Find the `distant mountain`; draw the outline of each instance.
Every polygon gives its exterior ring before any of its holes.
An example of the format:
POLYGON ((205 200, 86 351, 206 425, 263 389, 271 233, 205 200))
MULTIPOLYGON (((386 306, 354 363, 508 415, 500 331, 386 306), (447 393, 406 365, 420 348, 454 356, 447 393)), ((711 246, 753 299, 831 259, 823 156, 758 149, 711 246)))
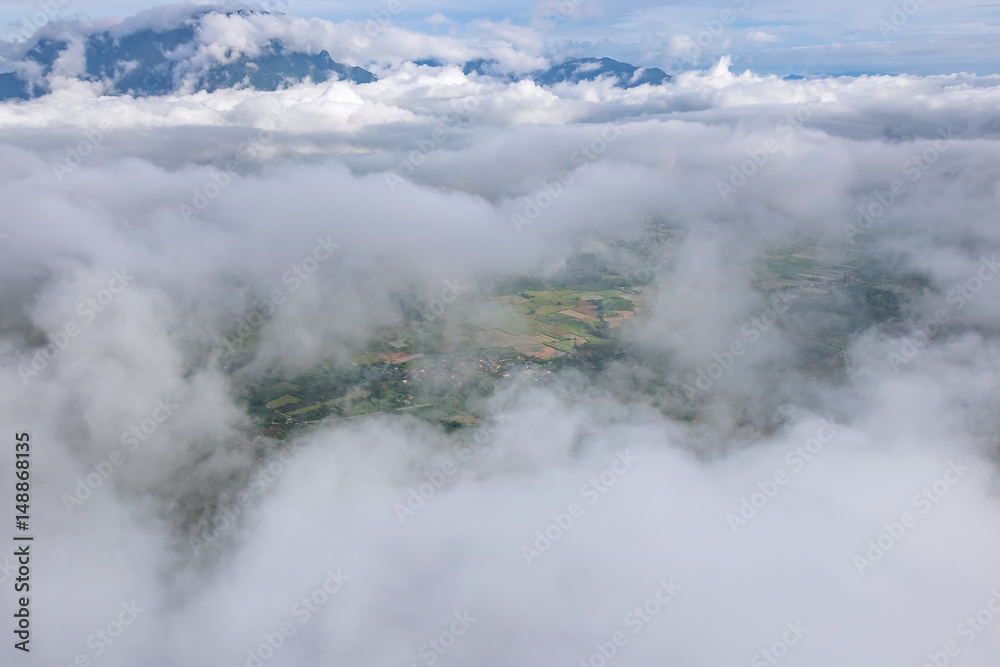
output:
POLYGON ((259 90, 276 90, 291 83, 297 83, 309 78, 315 82, 323 82, 331 78, 351 81, 358 84, 374 82, 378 78, 368 70, 335 62, 325 50, 316 55, 288 51, 278 40, 272 40, 265 53, 253 58, 243 57, 232 63, 213 67, 202 79, 200 88, 211 92, 220 88, 228 88, 243 84, 259 90))
MULTIPOLYGON (((617 85, 623 88, 633 88, 644 84, 659 85, 673 78, 658 68, 643 68, 609 58, 589 58, 568 59, 550 69, 533 73, 529 77, 539 85, 547 86, 563 83, 578 83, 584 81, 593 81, 603 77, 615 80, 617 85)), ((517 76, 502 73, 496 60, 480 58, 466 62, 463 67, 463 72, 467 75, 473 74, 515 80, 517 76)))
POLYGON ((463 73, 468 76, 473 74, 483 76, 498 76, 512 79, 512 76, 502 74, 498 69, 498 60, 478 58, 473 60, 467 61, 463 66, 463 73))
POLYGON ((617 80, 617 85, 623 88, 633 88, 644 84, 659 85, 673 78, 658 68, 641 68, 609 58, 572 58, 533 77, 539 85, 551 85, 564 82, 573 83, 596 80, 602 76, 617 80))
MULTIPOLYGON (((52 75, 75 76, 82 81, 101 82, 107 94, 128 94, 136 96, 154 96, 186 91, 208 91, 236 87, 272 91, 310 79, 316 83, 333 79, 365 84, 378 78, 368 70, 335 62, 327 51, 292 46, 283 40, 261 36, 263 25, 272 26, 281 15, 255 10, 224 11, 210 8, 197 8, 170 17, 141 15, 109 29, 88 28, 86 24, 70 23, 45 27, 15 65, 14 72, 0 73, 0 100, 27 99, 50 93, 52 75), (257 35, 257 44, 241 47, 242 52, 219 48, 206 40, 206 35, 217 34, 221 23, 232 19, 235 31, 241 24, 254 26, 247 34, 257 35)), ((642 68, 608 58, 571 58, 543 71, 520 75, 504 71, 496 60, 483 58, 466 62, 462 69, 467 75, 490 76, 507 82, 527 78, 542 86, 608 79, 624 89, 646 84, 659 85, 672 79, 658 68, 642 68)), ((441 67, 445 64, 435 57, 414 61, 417 65, 441 67)))
POLYGON ((809 74, 805 76, 794 74, 788 75, 782 78, 787 81, 794 81, 808 79, 825 79, 846 77, 849 78, 855 78, 867 76, 898 76, 898 74, 885 72, 867 71, 856 71, 820 73, 809 74))
MULTIPOLYGON (((254 55, 239 55, 229 62, 218 62, 199 71, 191 62, 191 56, 197 52, 196 35, 200 20, 210 12, 204 12, 186 20, 179 27, 163 30, 141 29, 123 36, 115 36, 109 31, 92 33, 84 37, 85 70, 77 75, 83 80, 108 82, 108 93, 141 96, 169 94, 178 91, 187 77, 192 78, 196 90, 210 91, 238 86, 272 91, 310 78, 317 83, 336 78, 366 84, 378 78, 367 70, 338 63, 324 50, 314 54, 293 50, 277 40, 271 40, 254 55)), ((0 74, 0 99, 27 99, 50 91, 46 79, 53 71, 56 60, 71 45, 64 39, 42 38, 26 52, 21 61, 23 71, 41 72, 34 80, 20 73, 0 74)), ((242 9, 240 14, 253 13, 242 9)))

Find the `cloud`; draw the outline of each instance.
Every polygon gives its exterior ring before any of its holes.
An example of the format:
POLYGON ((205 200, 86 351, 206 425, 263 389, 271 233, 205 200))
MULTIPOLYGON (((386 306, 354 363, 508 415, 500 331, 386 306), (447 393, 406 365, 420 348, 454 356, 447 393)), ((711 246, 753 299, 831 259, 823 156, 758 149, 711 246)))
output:
POLYGON ((762 31, 751 31, 747 33, 747 39, 752 42, 759 43, 771 43, 780 41, 780 37, 776 35, 762 31))
POLYGON ((680 35, 675 35, 670 38, 668 51, 671 56, 677 58, 685 56, 696 48, 695 42, 685 33, 680 35))
MULTIPOLYGON (((997 581, 996 419, 998 344, 996 106, 1000 96, 996 77, 967 75, 832 78, 793 81, 732 67, 722 58, 709 69, 682 73, 666 86, 624 90, 593 81, 554 87, 465 75, 456 68, 389 67, 375 84, 300 84, 275 93, 235 90, 136 99, 104 97, 90 86, 65 86, 40 99, 0 105, 0 256, 0 415, 12 431, 31 431, 32 519, 38 542, 32 596, 38 664, 69 664, 81 655, 104 664, 430 664, 598 664, 613 649, 615 665, 760 663, 764 649, 812 665, 922 663, 955 638, 967 664, 985 664, 1000 642, 991 625, 955 627, 987 606, 997 581), (609 262, 643 239, 650 223, 669 229, 669 241, 651 248, 641 315, 619 340, 624 353, 603 365, 556 372, 544 383, 515 379, 478 405, 481 424, 449 433, 409 416, 387 415, 324 424, 281 443, 255 435, 243 390, 266 372, 298 373, 323 360, 346 368, 372 335, 399 323, 408 308, 438 296, 446 279, 487 284, 501 276, 553 276, 582 255, 609 262), (774 249, 792 247, 819 262, 909 281, 891 318, 821 285, 782 300, 774 249), (237 369, 225 348, 238 327, 250 319, 255 332, 237 369), (519 233, 511 218, 531 203, 539 212, 519 233)), ((544 58, 542 43, 516 25, 490 23, 495 43, 476 46, 389 29, 372 41, 390 60, 420 51, 544 58)), ((320 46, 344 33, 345 26, 275 18, 222 20, 204 42, 249 46, 282 31, 320 46)))

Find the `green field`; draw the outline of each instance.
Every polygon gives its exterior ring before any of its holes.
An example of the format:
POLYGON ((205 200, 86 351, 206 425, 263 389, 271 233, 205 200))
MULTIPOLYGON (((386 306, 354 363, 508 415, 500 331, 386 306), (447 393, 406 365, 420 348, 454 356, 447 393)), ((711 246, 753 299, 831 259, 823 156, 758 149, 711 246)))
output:
POLYGON ((289 394, 275 400, 267 404, 268 409, 276 410, 284 406, 299 402, 302 400, 289 394))

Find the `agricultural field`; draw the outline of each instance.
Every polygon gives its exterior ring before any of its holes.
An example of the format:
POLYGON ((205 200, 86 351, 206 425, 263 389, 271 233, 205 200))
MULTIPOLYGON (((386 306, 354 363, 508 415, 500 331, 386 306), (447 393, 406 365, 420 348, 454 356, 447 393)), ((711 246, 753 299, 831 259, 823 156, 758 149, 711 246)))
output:
MULTIPOLYGON (((609 264, 592 255, 576 256, 557 277, 500 277, 477 293, 468 293, 440 318, 426 318, 416 303, 403 308, 406 315, 394 327, 377 331, 354 353, 351 366, 345 369, 325 360, 298 377, 266 376, 243 393, 260 433, 293 431, 324 420, 351 419, 386 413, 408 413, 451 430, 476 422, 479 403, 499 385, 518 375, 542 383, 565 365, 577 366, 588 372, 601 368, 603 362, 626 355, 616 330, 641 318, 650 270, 662 267, 663 249, 671 240, 670 230, 660 230, 663 238, 650 237, 611 245, 619 264, 609 264), (653 267, 644 274, 635 267, 653 267)), ((889 274, 882 264, 857 252, 847 256, 844 265, 820 261, 811 245, 802 243, 766 251, 749 273, 754 286, 763 293, 782 293, 794 307, 779 325, 800 342, 797 363, 816 375, 840 372, 851 333, 860 327, 897 318, 909 294, 925 285, 921 276, 889 274)))
POLYGON ((489 321, 405 322, 398 327, 376 332, 355 355, 350 369, 337 369, 328 360, 296 378, 270 376, 247 388, 246 397, 250 410, 262 426, 294 429, 326 419, 346 419, 388 412, 404 412, 454 427, 476 422, 476 417, 468 412, 478 399, 490 395, 496 382, 505 380, 511 372, 532 374, 537 369, 532 364, 562 363, 580 350, 602 348, 609 342, 610 330, 636 317, 641 296, 616 290, 538 289, 497 296, 479 296, 475 298, 491 307, 489 321))

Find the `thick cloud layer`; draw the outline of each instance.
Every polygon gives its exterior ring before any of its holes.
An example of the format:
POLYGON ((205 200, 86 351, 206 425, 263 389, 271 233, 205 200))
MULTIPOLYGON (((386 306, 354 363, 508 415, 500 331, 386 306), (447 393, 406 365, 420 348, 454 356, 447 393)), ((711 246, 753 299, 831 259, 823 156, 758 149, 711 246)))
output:
POLYGON ((5 659, 66 666, 82 655, 93 664, 410 665, 692 664, 921 665, 949 650, 962 665, 988 665, 1000 646, 997 521, 998 281, 998 82, 990 76, 888 77, 794 81, 730 71, 725 61, 660 88, 618 89, 595 83, 549 89, 466 77, 458 69, 400 66, 372 85, 303 85, 275 93, 236 91, 142 99, 100 97, 87 86, 69 86, 41 99, 0 106, 2 339, 0 415, 9 432, 32 432, 33 644, 29 659, 4 646, 5 659), (404 416, 331 423, 280 447, 253 435, 238 395, 245 378, 274 369, 301 370, 323 359, 350 365, 350 351, 441 291, 444 281, 559 272, 574 252, 613 253, 612 239, 637 238, 650 218, 670 224, 676 237, 656 263, 640 319, 626 334, 635 358, 589 374, 564 372, 548 385, 514 385, 488 400, 489 422, 448 435, 404 416), (901 322, 853 328, 835 372, 802 364, 815 333, 850 325, 850 310, 775 303, 757 288, 756 266, 768 249, 800 241, 833 263, 859 252, 893 271, 920 275, 924 287, 903 301, 901 322), (227 364, 225 337, 262 308, 267 314, 249 363, 237 372, 227 364), (708 389, 686 390, 735 341, 747 349, 708 389), (751 341, 742 328, 778 305, 784 310, 751 341), (101 484, 79 503, 68 497, 94 473, 101 484))

